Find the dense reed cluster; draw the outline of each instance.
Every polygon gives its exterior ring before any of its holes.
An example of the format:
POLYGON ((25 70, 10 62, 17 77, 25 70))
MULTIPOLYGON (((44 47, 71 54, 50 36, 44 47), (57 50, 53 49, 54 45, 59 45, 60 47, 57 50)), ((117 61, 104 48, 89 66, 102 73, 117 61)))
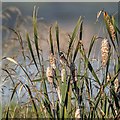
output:
POLYGON ((3 106, 3 118, 48 118, 52 119, 54 118, 58 119, 73 118, 91 119, 92 120, 96 118, 101 119, 109 118, 120 119, 120 98, 119 83, 118 78, 120 71, 120 57, 118 49, 118 36, 120 32, 115 22, 114 16, 110 17, 107 12, 103 11, 99 13, 103 13, 103 17, 105 25, 106 33, 107 38, 103 36, 94 35, 91 40, 89 47, 88 52, 85 51, 83 41, 83 21, 82 17, 79 18, 75 27, 72 33, 68 35, 69 41, 67 51, 61 51, 60 44, 60 40, 59 27, 56 22, 55 27, 51 26, 49 32, 49 46, 50 53, 47 62, 44 59, 41 48, 39 46, 39 39, 37 25, 37 12, 34 8, 33 15, 33 33, 34 39, 30 38, 29 33, 26 33, 26 38, 27 46, 22 43, 22 38, 19 33, 19 31, 13 30, 17 36, 17 39, 19 39, 22 46, 22 52, 24 64, 21 64, 21 62, 11 57, 4 57, 3 59, 4 63, 5 61, 13 63, 14 67, 13 66, 11 70, 6 67, 2 70, 7 73, 7 77, 9 76, 13 84, 12 93, 9 97, 10 97, 8 105, 3 106), (101 47, 99 51, 101 51, 100 58, 96 58, 97 65, 93 65, 92 56, 93 49, 97 41, 101 41, 101 47), (17 68, 21 70, 24 75, 24 77, 19 76, 17 68), (30 66, 34 66, 33 73, 35 74, 30 74, 30 69, 32 69, 30 66), (55 32, 55 41, 53 38, 52 30, 56 31, 55 32), (26 47, 28 48, 29 54, 24 52, 26 47), (16 75, 16 81, 12 78, 14 77, 11 71, 16 75), (30 63, 28 66, 26 61, 29 57, 30 63), (54 48, 56 43, 57 48, 58 49, 54 48), (35 48, 33 51, 33 47, 35 48))

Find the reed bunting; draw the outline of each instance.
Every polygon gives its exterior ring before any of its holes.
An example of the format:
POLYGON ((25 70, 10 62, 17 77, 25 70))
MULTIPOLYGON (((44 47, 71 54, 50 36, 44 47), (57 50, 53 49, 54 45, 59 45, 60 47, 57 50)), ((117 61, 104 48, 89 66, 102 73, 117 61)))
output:
POLYGON ((69 68, 69 66, 68 62, 63 53, 64 52, 60 52, 59 54, 60 58, 60 63, 65 66, 68 66, 69 68))

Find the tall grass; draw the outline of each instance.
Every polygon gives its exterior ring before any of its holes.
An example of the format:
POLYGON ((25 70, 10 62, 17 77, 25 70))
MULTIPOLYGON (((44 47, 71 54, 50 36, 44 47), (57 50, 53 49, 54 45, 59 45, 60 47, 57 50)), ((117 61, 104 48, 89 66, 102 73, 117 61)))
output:
MULTIPOLYGON (((39 39, 37 27, 37 11, 38 10, 34 9, 33 14, 33 33, 34 37, 33 40, 29 37, 29 33, 26 33, 26 39, 28 46, 30 55, 28 59, 31 59, 33 65, 36 69, 36 78, 34 79, 28 72, 28 67, 26 64, 22 65, 19 61, 17 61, 11 57, 5 57, 2 59, 13 63, 22 70, 25 75, 25 81, 18 79, 15 83, 12 78, 12 74, 10 74, 9 69, 3 67, 3 71, 7 72, 8 75, 13 82, 14 86, 10 97, 8 106, 3 107, 3 118, 48 118, 52 119, 55 118, 59 119, 70 118, 80 118, 85 119, 103 118, 101 119, 109 118, 113 118, 118 119, 120 116, 120 96, 118 76, 120 71, 120 57, 118 49, 119 47, 119 41, 118 36, 120 32, 115 22, 114 16, 110 17, 106 11, 102 11, 106 30, 107 30, 109 37, 99 36, 94 35, 91 40, 88 51, 88 53, 86 53, 83 42, 83 32, 84 22, 81 16, 79 19, 71 35, 68 35, 69 42, 67 51, 65 53, 61 54, 60 41, 59 26, 56 22, 55 28, 51 25, 49 32, 49 42, 50 50, 49 63, 46 69, 46 67, 41 49, 39 47, 39 39), (91 60, 92 52, 95 44, 98 40, 102 40, 101 53, 101 64, 100 62, 99 67, 96 71, 96 66, 93 65, 91 60), (21 102, 25 94, 27 98, 22 105, 21 102), (15 104, 13 101, 15 96, 19 96, 15 104), (55 32, 55 41, 53 38, 52 30, 56 31, 55 32), (111 67, 114 68, 112 72, 110 69, 111 67), (55 48, 55 43, 57 46, 57 51, 55 48), (33 47, 36 47, 34 52, 33 47)), ((20 35, 17 31, 13 30, 17 35, 21 45, 22 49, 22 54, 24 58, 24 61, 26 61, 28 55, 23 52, 25 47, 22 43, 22 39, 20 35)), ((16 74, 17 74, 17 69, 12 68, 16 74)))

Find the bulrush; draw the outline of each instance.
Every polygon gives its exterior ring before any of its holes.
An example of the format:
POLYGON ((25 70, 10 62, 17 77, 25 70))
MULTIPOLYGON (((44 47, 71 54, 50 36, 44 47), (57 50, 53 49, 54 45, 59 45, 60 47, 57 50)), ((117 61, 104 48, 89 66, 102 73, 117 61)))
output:
POLYGON ((107 82, 109 82, 111 78, 110 73, 108 73, 107 78, 107 82))
POLYGON ((47 67, 46 76, 47 76, 48 82, 53 83, 53 79, 54 75, 53 69, 51 67, 47 67))
POLYGON ((76 109, 75 113, 75 117, 76 119, 80 118, 80 109, 78 109, 80 108, 76 109))
POLYGON ((70 82, 72 83, 77 81, 78 80, 77 75, 77 69, 74 63, 72 63, 70 67, 71 72, 73 80, 70 82))
POLYGON ((119 81, 117 77, 114 82, 115 90, 116 93, 119 86, 119 81))
POLYGON ((109 43, 107 39, 103 39, 102 41, 101 48, 101 54, 102 60, 102 64, 103 68, 107 63, 109 54, 110 47, 109 43))
POLYGON ((54 55, 53 54, 52 52, 49 57, 50 66, 54 69, 56 69, 56 60, 54 55))
POLYGON ((109 29, 111 36, 112 40, 115 40, 116 35, 115 34, 115 30, 113 25, 110 21, 109 25, 109 29))
POLYGON ((108 26, 108 27, 112 40, 115 40, 115 35, 116 37, 115 33, 116 35, 115 31, 112 21, 111 22, 110 18, 106 12, 104 12, 104 16, 107 24, 108 26))
POLYGON ((66 76, 66 72, 65 68, 62 68, 61 73, 61 81, 64 82, 66 76))

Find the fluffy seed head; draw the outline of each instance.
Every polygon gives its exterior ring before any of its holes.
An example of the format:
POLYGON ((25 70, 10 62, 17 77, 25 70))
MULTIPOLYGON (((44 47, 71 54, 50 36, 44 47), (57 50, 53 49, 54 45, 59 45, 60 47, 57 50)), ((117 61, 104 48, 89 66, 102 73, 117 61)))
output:
POLYGON ((61 81, 64 82, 66 76, 66 72, 65 68, 62 68, 61 73, 61 81))
POLYGON ((108 57, 110 48, 109 43, 107 39, 103 39, 102 42, 101 46, 101 50, 102 64, 103 68, 106 64, 108 60, 108 57))
POLYGON ((74 63, 73 64, 72 63, 70 67, 72 74, 73 80, 70 82, 72 83, 77 81, 78 80, 77 76, 78 74, 77 73, 77 69, 74 63))
POLYGON ((115 90, 116 93, 119 86, 119 81, 117 77, 114 82, 115 90))
POLYGON ((100 113, 102 116, 106 116, 105 115, 104 111, 100 108, 99 109, 100 113))
POLYGON ((114 39, 115 41, 115 36, 116 38, 115 34, 115 30, 113 25, 110 21, 109 26, 109 30, 113 41, 114 39))
POLYGON ((53 83, 53 79, 54 75, 53 70, 51 67, 47 67, 46 75, 48 80, 48 82, 53 83))
POLYGON ((75 114, 75 118, 78 118, 76 119, 80 118, 80 109, 76 109, 75 114))
POLYGON ((107 82, 109 82, 111 78, 110 73, 107 75, 107 82))
POLYGON ((115 31, 114 27, 110 19, 109 15, 105 12, 104 11, 104 16, 106 20, 107 24, 109 28, 108 27, 112 40, 115 40, 116 35, 114 34, 116 34, 115 31))
POLYGON ((53 54, 52 52, 49 57, 50 66, 54 69, 56 69, 56 60, 54 55, 53 54))

